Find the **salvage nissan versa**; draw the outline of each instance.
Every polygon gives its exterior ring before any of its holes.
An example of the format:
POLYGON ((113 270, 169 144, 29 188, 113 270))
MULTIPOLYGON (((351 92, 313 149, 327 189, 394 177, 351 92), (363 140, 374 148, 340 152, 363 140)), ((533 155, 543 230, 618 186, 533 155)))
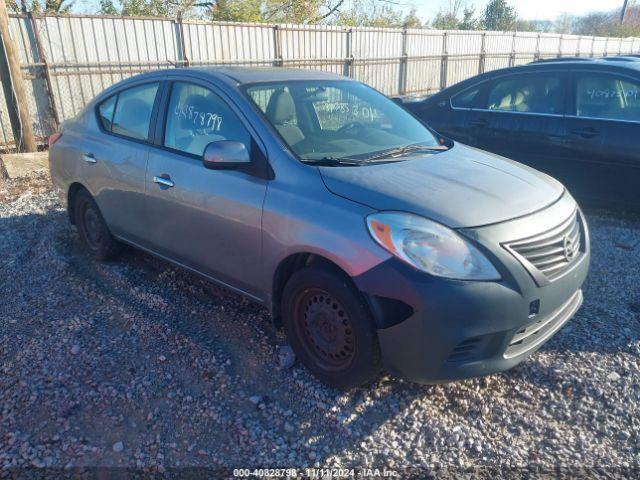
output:
POLYGON ((516 162, 441 138, 391 100, 362 83, 321 72, 275 68, 168 69, 134 77, 108 88, 50 139, 50 171, 86 249, 99 261, 115 255, 121 242, 133 245, 236 291, 268 307, 277 325, 282 325, 299 360, 322 381, 339 388, 353 387, 374 379, 382 368, 414 381, 433 383, 502 371, 516 365, 548 340, 580 307, 589 261, 589 239, 585 219, 571 195, 555 179, 516 162))

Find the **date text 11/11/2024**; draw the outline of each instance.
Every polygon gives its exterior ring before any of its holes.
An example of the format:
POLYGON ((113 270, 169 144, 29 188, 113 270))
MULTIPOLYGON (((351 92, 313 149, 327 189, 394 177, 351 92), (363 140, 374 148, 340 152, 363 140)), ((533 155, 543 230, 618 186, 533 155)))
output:
POLYGON ((286 478, 333 479, 368 478, 399 478, 401 474, 397 471, 384 468, 383 469, 371 468, 349 469, 315 468, 290 468, 243 469, 233 469, 233 476, 237 478, 286 478))

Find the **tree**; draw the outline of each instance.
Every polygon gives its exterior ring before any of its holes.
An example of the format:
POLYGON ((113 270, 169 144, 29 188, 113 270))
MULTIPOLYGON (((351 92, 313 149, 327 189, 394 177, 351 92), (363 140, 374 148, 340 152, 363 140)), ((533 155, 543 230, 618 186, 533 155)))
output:
POLYGON ((458 15, 463 3, 462 0, 449 0, 446 8, 442 8, 439 10, 431 24, 432 28, 443 30, 454 30, 459 28, 459 23, 458 15))
POLYGON ((353 0, 349 9, 337 12, 337 16, 332 23, 339 25, 356 27, 360 26, 384 28, 421 28, 422 22, 418 17, 415 9, 411 9, 405 16, 401 12, 390 5, 376 0, 353 0))
POLYGON ((567 13, 563 13, 557 17, 553 25, 553 31, 557 33, 566 34, 573 32, 577 18, 573 15, 567 13))
POLYGON ((100 13, 104 14, 105 15, 117 15, 120 13, 114 4, 112 0, 100 0, 100 13))
POLYGON ((403 20, 403 28, 422 28, 423 24, 422 20, 418 17, 416 8, 413 6, 405 16, 403 20))
POLYGON ((107 15, 140 16, 176 17, 179 12, 186 13, 193 12, 195 7, 200 7, 205 4, 196 3, 196 0, 118 0, 117 4, 112 0, 100 0, 100 13, 107 15))
POLYGON ((506 0, 491 0, 486 7, 482 17, 482 25, 485 30, 500 31, 505 31, 513 29, 517 20, 517 14, 515 8, 507 4, 506 0))
POLYGON ((215 21, 258 22, 263 21, 261 9, 261 0, 216 0, 206 11, 206 17, 215 21))
POLYGON ((73 0, 44 0, 44 2, 37 0, 33 0, 30 7, 30 11, 32 11, 35 13, 48 13, 65 14, 70 12, 73 6, 74 2, 73 0))
POLYGON ((475 15, 475 9, 472 5, 471 7, 465 7, 463 11, 463 16, 462 21, 458 24, 458 29, 463 30, 479 30, 481 27, 481 23, 479 19, 475 15))

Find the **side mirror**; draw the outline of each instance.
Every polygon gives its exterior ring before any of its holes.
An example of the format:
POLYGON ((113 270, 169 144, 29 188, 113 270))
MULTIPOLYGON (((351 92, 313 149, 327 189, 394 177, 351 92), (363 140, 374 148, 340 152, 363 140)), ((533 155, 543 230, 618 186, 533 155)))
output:
POLYGON ((217 141, 209 143, 206 147, 203 154, 203 164, 206 169, 237 169, 250 166, 251 160, 249 152, 244 144, 240 142, 223 140, 225 141, 217 141))
POLYGON ((403 97, 392 97, 391 100, 395 103, 401 106, 403 106, 405 102, 403 97))

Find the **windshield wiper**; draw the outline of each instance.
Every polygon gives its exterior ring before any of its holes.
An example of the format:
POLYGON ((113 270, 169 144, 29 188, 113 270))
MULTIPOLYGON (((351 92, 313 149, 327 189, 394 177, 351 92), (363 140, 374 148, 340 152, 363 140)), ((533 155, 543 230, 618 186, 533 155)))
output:
POLYGON ((374 161, 379 159, 383 159, 396 158, 413 152, 420 151, 433 151, 437 152, 444 151, 448 150, 450 148, 443 145, 417 145, 413 144, 384 151, 380 153, 367 158, 366 162, 374 161))
POLYGON ((327 156, 320 159, 306 159, 302 160, 303 163, 315 165, 320 166, 337 166, 342 165, 357 166, 361 166, 364 162, 357 160, 353 159, 344 157, 345 158, 327 156))

